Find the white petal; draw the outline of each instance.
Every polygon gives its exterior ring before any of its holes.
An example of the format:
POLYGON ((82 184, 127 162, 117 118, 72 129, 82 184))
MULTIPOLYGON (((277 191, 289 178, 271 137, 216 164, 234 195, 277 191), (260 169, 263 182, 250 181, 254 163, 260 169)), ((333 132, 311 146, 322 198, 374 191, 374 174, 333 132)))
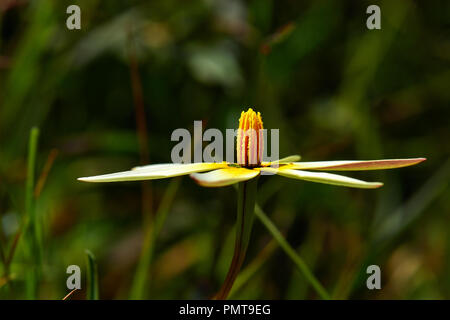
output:
POLYGON ((408 159, 387 159, 379 160, 357 161, 328 161, 306 162, 295 162, 288 166, 291 169, 323 170, 342 171, 376 170, 387 169, 399 168, 414 165, 426 160, 425 158, 412 158, 408 159))
POLYGON ((160 164, 138 167, 133 170, 96 176, 77 178, 81 181, 92 182, 105 182, 128 181, 149 180, 166 178, 189 174, 195 172, 202 172, 227 167, 227 163, 193 163, 191 164, 160 164))
POLYGON ((260 174, 259 170, 255 169, 238 168, 228 167, 230 168, 216 170, 205 173, 194 173, 190 175, 199 185, 207 187, 216 187, 227 186, 235 183, 252 179, 260 174))
POLYGON ((357 188, 376 188, 381 187, 384 183, 376 182, 367 182, 360 180, 339 175, 321 172, 311 172, 299 170, 286 169, 282 167, 283 168, 278 169, 270 168, 262 168, 259 170, 275 173, 279 175, 291 178, 309 181, 328 184, 340 186, 352 187, 357 188))

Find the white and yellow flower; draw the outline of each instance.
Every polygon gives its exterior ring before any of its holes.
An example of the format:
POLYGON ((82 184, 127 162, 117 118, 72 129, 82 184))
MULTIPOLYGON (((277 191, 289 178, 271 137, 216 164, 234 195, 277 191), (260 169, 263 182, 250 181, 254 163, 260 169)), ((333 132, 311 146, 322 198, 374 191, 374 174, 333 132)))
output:
MULTIPOLYGON (((379 160, 363 161, 337 161, 299 162, 300 156, 292 156, 271 162, 262 162, 262 157, 264 148, 262 131, 263 125, 260 113, 255 113, 251 108, 247 111, 241 113, 237 138, 237 163, 226 163, 159 164, 137 167, 129 171, 82 178, 78 180, 90 182, 104 182, 150 180, 167 178, 189 174, 199 185, 207 187, 220 187, 239 183, 237 207, 237 221, 235 247, 231 264, 224 282, 214 299, 226 299, 232 287, 244 260, 252 228, 257 189, 257 177, 263 173, 276 174, 290 178, 341 186, 361 188, 378 188, 384 184, 377 182, 368 182, 344 176, 319 171, 346 171, 387 169, 398 168, 413 165, 426 160, 423 158, 379 160)), ((314 288, 322 292, 317 283, 313 282, 314 288)))
POLYGON ((350 160, 344 161, 333 161, 299 162, 300 156, 295 155, 271 162, 262 161, 263 147, 264 149, 262 134, 263 125, 260 113, 256 113, 251 108, 241 114, 237 139, 237 163, 223 163, 158 164, 135 167, 129 171, 79 178, 78 180, 89 182, 105 182, 151 180, 167 178, 189 174, 200 185, 206 187, 222 187, 249 180, 258 176, 263 172, 271 173, 290 178, 340 186, 371 189, 380 187, 384 184, 380 182, 368 182, 357 179, 321 171, 351 171, 374 170, 400 168, 417 164, 427 159, 424 158, 392 159, 361 161, 350 160))

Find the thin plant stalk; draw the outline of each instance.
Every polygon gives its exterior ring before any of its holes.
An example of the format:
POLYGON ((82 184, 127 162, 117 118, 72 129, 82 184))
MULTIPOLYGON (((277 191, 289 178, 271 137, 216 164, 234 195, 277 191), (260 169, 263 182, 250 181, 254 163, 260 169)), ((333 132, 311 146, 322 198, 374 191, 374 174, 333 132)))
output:
POLYGON ((130 294, 130 298, 136 300, 143 299, 145 295, 145 288, 150 284, 150 268, 153 258, 155 243, 165 221, 167 215, 173 202, 181 180, 179 177, 171 181, 164 195, 156 213, 153 224, 150 225, 146 231, 140 259, 134 277, 130 294))
POLYGON ((42 251, 39 236, 39 229, 38 222, 36 218, 34 195, 35 173, 37 148, 38 144, 39 130, 37 127, 33 127, 30 132, 27 166, 27 174, 25 196, 25 224, 26 228, 25 233, 27 235, 26 240, 25 249, 31 265, 30 272, 27 272, 26 279, 26 294, 28 299, 35 299, 37 295, 37 288, 39 279, 40 259, 42 251))
POLYGON ((257 203, 255 209, 255 214, 257 218, 261 221, 271 234, 278 243, 283 250, 294 263, 298 270, 303 274, 306 279, 315 290, 320 297, 325 300, 331 299, 330 295, 316 278, 310 270, 305 262, 289 244, 285 239, 281 233, 273 223, 263 211, 257 203))
POLYGON ((97 265, 95 257, 91 251, 87 250, 85 250, 87 263, 87 299, 90 300, 98 300, 99 298, 98 272, 97 265))
POLYGON ((234 298, 235 296, 246 283, 259 271, 260 271, 263 266, 267 261, 270 256, 274 253, 278 246, 278 244, 275 239, 272 239, 266 246, 251 263, 249 263, 247 267, 241 271, 236 279, 235 283, 229 295, 230 298, 234 298))
MULTIPOLYGON (((132 93, 135 110, 136 124, 136 128, 139 146, 140 160, 141 166, 150 163, 149 154, 146 114, 145 111, 142 83, 139 72, 139 67, 136 52, 135 41, 133 35, 133 31, 130 25, 129 36, 129 60, 130 74, 132 93)), ((142 205, 143 221, 144 225, 151 224, 152 216, 152 207, 153 199, 150 181, 144 181, 142 184, 142 205)))
POLYGON ((222 300, 227 298, 239 272, 244 260, 248 245, 253 224, 257 190, 257 179, 253 179, 248 181, 239 183, 238 190, 238 200, 236 232, 235 248, 231 264, 223 285, 213 299, 222 300))

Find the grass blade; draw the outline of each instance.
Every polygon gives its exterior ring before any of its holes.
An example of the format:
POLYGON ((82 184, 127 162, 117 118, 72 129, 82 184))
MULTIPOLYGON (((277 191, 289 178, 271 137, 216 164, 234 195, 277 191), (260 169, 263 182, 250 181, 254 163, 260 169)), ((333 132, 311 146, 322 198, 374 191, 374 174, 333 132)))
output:
POLYGON ((150 284, 150 266, 153 259, 154 248, 156 240, 161 230, 174 199, 176 193, 180 184, 181 178, 175 178, 177 179, 172 179, 164 195, 156 213, 153 223, 149 225, 148 229, 146 232, 141 254, 133 281, 130 293, 130 299, 135 299, 137 300, 145 298, 145 288, 150 284))
POLYGON ((99 298, 98 275, 97 265, 95 257, 91 251, 87 250, 85 250, 86 255, 87 259, 87 299, 90 300, 98 300, 99 298))
POLYGON ((26 245, 25 249, 31 266, 30 271, 26 275, 26 294, 28 299, 35 299, 37 295, 37 290, 40 274, 40 263, 42 251, 42 246, 39 237, 39 226, 37 222, 35 210, 34 192, 36 157, 38 144, 39 130, 37 127, 33 127, 30 132, 28 153, 26 186, 25 195, 25 222, 26 227, 25 231, 26 237, 26 245))
POLYGON ((278 246, 278 243, 273 238, 266 246, 251 263, 249 263, 247 267, 240 272, 230 292, 229 297, 233 300, 237 294, 253 276, 261 270, 263 266, 267 261, 270 256, 274 253, 278 246))
POLYGON ((255 209, 255 214, 268 230, 271 234, 288 256, 293 262, 299 271, 304 275, 306 279, 311 285, 315 290, 320 297, 325 300, 329 300, 330 296, 325 289, 321 284, 315 277, 301 257, 297 253, 289 244, 285 239, 281 233, 273 223, 268 217, 262 210, 258 204, 256 204, 255 209))

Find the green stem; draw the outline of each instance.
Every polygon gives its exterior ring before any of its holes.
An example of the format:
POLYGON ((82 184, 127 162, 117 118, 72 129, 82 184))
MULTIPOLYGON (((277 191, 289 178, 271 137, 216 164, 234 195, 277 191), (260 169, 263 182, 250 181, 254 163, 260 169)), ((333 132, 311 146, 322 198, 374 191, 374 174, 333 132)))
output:
POLYGON ((142 300, 145 296, 145 289, 149 284, 151 279, 150 268, 153 258, 155 243, 158 236, 161 230, 174 199, 181 181, 181 178, 174 178, 170 183, 155 214, 154 221, 150 222, 145 232, 145 236, 140 258, 133 280, 130 295, 130 299, 137 300, 142 300))
POLYGON ((31 264, 30 272, 27 272, 26 291, 28 299, 35 299, 37 294, 37 288, 40 275, 40 266, 41 248, 39 236, 38 224, 36 220, 34 194, 35 172, 37 148, 38 143, 39 131, 38 127, 33 127, 30 132, 28 151, 27 172, 25 199, 25 221, 26 246, 26 251, 31 264))
POLYGON ((280 246, 291 259, 294 263, 300 272, 305 276, 306 280, 310 283, 317 293, 322 299, 327 300, 331 299, 330 296, 325 289, 312 273, 306 264, 303 260, 297 253, 289 244, 285 239, 281 233, 277 228, 262 210, 257 203, 255 209, 255 214, 268 230, 279 244, 280 246))
POLYGON ((85 250, 86 255, 87 259, 87 299, 90 300, 98 300, 99 298, 98 275, 97 265, 96 260, 92 252, 88 250, 85 250))
POLYGON ((257 190, 257 179, 253 179, 248 181, 239 183, 238 192, 238 200, 236 232, 235 248, 231 264, 225 280, 219 291, 214 298, 220 300, 226 299, 231 289, 243 263, 247 249, 253 224, 257 190))
POLYGON ((259 271, 260 271, 263 266, 267 261, 269 257, 273 254, 278 246, 277 240, 272 239, 266 246, 251 263, 249 263, 245 269, 241 270, 229 295, 230 298, 234 299, 235 296, 244 285, 259 271))
POLYGON ((35 171, 35 167, 37 148, 39 132, 39 128, 33 127, 30 132, 29 145, 28 151, 27 172, 26 186, 25 201, 25 209, 28 219, 28 225, 30 228, 34 228, 35 218, 33 193, 34 189, 35 171))

